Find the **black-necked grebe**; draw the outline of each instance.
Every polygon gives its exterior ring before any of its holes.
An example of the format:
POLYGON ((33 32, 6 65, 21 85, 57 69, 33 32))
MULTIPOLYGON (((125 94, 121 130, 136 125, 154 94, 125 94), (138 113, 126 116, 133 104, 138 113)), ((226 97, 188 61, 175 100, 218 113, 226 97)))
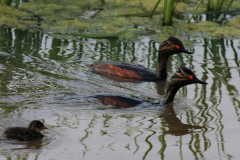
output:
MULTIPOLYGON (((193 71, 186 67, 180 67, 178 71, 172 76, 167 89, 167 93, 164 99, 164 100, 163 104, 165 105, 170 103, 174 101, 173 100, 178 90, 182 87, 187 85, 196 83, 203 84, 207 84, 206 82, 199 80, 196 76, 193 71)), ((137 100, 125 97, 117 96, 97 95, 96 95, 93 97, 99 100, 104 104, 113 106, 113 108, 127 108, 134 107, 146 101, 141 100, 137 100)))
POLYGON ((108 77, 120 77, 124 79, 127 79, 131 81, 151 81, 166 80, 167 76, 167 70, 166 72, 167 63, 169 56, 183 52, 188 54, 192 54, 191 52, 187 51, 181 41, 177 38, 171 36, 168 40, 164 41, 160 46, 158 57, 158 68, 156 72, 156 73, 152 71, 148 70, 143 67, 139 65, 129 64, 124 62, 120 63, 108 62, 110 63, 96 63, 92 64, 89 66, 92 72, 108 77))

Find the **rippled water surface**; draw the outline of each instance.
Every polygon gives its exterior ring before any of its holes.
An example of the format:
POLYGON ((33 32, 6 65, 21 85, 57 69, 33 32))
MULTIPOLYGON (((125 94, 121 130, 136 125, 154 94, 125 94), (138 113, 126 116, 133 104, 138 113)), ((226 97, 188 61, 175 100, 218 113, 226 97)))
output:
POLYGON ((169 78, 176 71, 179 66, 185 66, 191 68, 201 80, 206 81, 209 85, 194 84, 180 89, 174 101, 173 107, 162 109, 132 109, 106 110, 98 109, 105 107, 96 100, 88 96, 99 94, 111 94, 158 102, 163 100, 165 89, 161 88, 161 84, 150 82, 139 83, 119 82, 91 73, 86 65, 101 61, 125 61, 140 64, 149 69, 155 71, 157 67, 157 52, 160 42, 151 41, 151 37, 140 37, 135 41, 129 41, 117 39, 88 39, 84 38, 74 39, 58 39, 42 33, 36 33, 0 27, 0 117, 1 123, 0 128, 1 134, 8 126, 27 126, 31 120, 36 119, 42 120, 49 130, 43 132, 45 136, 43 139, 29 142, 22 142, 6 139, 2 133, 0 140, 0 159, 114 159, 153 159, 239 159, 240 111, 240 99, 239 95, 240 87, 240 60, 239 56, 240 40, 201 38, 195 40, 180 36, 178 37, 195 45, 186 45, 186 48, 194 53, 193 55, 181 54, 175 55, 169 58, 167 69, 169 78))

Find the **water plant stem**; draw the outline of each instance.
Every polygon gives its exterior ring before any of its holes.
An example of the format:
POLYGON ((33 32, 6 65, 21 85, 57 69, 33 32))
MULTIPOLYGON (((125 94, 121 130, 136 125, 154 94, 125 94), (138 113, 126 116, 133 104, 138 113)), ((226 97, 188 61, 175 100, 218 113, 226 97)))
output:
POLYGON ((15 6, 15 7, 17 10, 20 3, 20 0, 17 0, 15 6))
POLYGON ((209 0, 208 3, 208 11, 213 11, 214 7, 212 6, 214 5, 213 0, 209 0))
POLYGON ((12 2, 12 0, 2 0, 1 4, 3 5, 7 5, 10 6, 12 2))
POLYGON ((216 0, 215 10, 222 10, 218 7, 220 7, 220 0, 216 0))
POLYGON ((155 6, 150 16, 151 19, 157 7, 161 1, 162 0, 158 0, 158 1, 155 6))
POLYGON ((224 17, 222 16, 226 15, 233 2, 233 0, 231 0, 231 1, 227 9, 224 14, 222 13, 219 17, 217 21, 219 21, 224 17))
POLYGON ((164 24, 166 25, 170 25, 172 21, 173 12, 174 10, 174 6, 175 0, 165 0, 164 5, 164 24))
POLYGON ((179 1, 180 0, 176 0, 173 12, 174 14, 174 12, 179 1))
MULTIPOLYGON (((201 1, 200 1, 195 10, 191 17, 188 21, 189 24, 191 20, 195 14, 197 10, 201 4, 201 1)), ((202 1, 203 1, 204 0, 202 0, 202 1)))
POLYGON ((224 0, 222 0, 219 6, 220 10, 222 10, 222 5, 223 7, 224 0))

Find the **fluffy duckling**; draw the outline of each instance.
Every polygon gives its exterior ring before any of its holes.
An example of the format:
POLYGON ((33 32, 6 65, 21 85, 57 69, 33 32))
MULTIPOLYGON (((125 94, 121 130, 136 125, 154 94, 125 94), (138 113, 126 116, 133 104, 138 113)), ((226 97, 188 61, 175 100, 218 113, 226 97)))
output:
POLYGON ((33 120, 29 125, 28 128, 20 127, 13 127, 6 129, 7 130, 3 133, 7 136, 7 138, 19 139, 18 140, 22 141, 26 141, 40 139, 44 136, 40 131, 44 130, 49 128, 45 127, 43 123, 37 120, 33 120))

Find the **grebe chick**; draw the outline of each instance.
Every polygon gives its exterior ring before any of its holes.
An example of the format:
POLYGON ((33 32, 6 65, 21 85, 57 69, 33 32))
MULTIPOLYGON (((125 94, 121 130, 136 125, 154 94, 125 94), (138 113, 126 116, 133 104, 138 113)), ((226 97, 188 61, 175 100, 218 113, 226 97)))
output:
POLYGON ((28 128, 20 127, 13 127, 6 129, 7 130, 3 133, 7 136, 7 138, 17 139, 21 141, 26 141, 40 139, 44 136, 40 131, 44 130, 49 128, 45 127, 43 123, 37 120, 33 120, 29 125, 28 128))

